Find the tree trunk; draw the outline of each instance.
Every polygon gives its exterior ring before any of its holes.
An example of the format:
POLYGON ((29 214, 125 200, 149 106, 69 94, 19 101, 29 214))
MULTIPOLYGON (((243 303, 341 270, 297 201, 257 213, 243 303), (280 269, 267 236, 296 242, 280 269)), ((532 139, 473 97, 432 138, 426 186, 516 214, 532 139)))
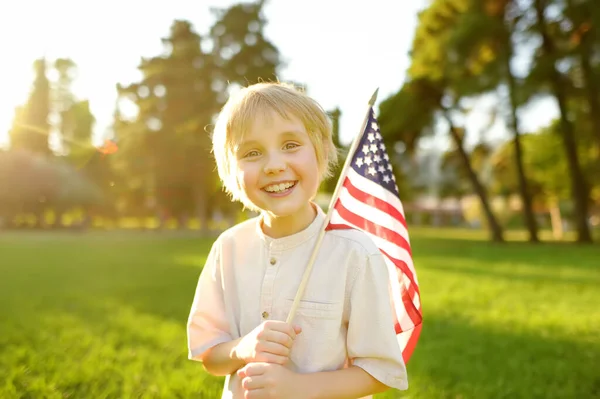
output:
POLYGON ((505 60, 506 64, 506 76, 508 84, 510 101, 511 115, 511 123, 514 136, 515 160, 517 168, 520 195, 523 203, 524 209, 525 222, 529 235, 529 242, 539 242, 538 233, 538 229, 533 210, 532 198, 530 193, 523 163, 522 148, 520 137, 520 133, 518 125, 517 108, 517 98, 515 78, 511 70, 510 63, 512 56, 512 41, 510 35, 507 38, 507 45, 508 53, 505 60))
POLYGON ((196 218, 198 219, 200 226, 201 234, 206 235, 210 233, 210 221, 211 219, 209 215, 211 212, 208 202, 208 196, 206 190, 204 186, 200 185, 200 186, 194 189, 194 197, 196 218))
POLYGON ((552 229, 554 239, 558 240, 562 240, 564 232, 563 231, 562 219, 558 199, 554 198, 550 200, 550 214, 552 229))
MULTIPOLYGON (((567 107, 566 103, 567 91, 563 78, 556 69, 555 63, 552 64, 550 79, 553 91, 558 103, 560 114, 561 133, 569 167, 571 186, 571 194, 573 202, 575 206, 575 223, 577 231, 577 241, 589 243, 592 239, 589 225, 587 221, 588 217, 588 191, 585 180, 579 161, 573 126, 567 115, 567 107)), ((546 0, 535 0, 535 7, 537 19, 537 26, 542 38, 542 46, 543 50, 552 60, 556 61, 556 52, 552 41, 547 31, 547 26, 544 14, 546 0)))
POLYGON ((592 121, 592 127, 594 131, 598 148, 600 148, 600 102, 599 89, 595 79, 591 64, 590 55, 591 49, 589 45, 585 44, 590 38, 586 35, 583 40, 584 42, 580 48, 580 58, 586 91, 587 96, 590 109, 590 117, 592 121))
MULTIPOLYGON (((600 149, 600 92, 592 66, 591 55, 593 50, 594 36, 596 28, 590 23, 588 30, 581 32, 581 39, 577 48, 578 53, 581 65, 584 83, 587 99, 590 109, 590 116, 592 123, 593 132, 596 139, 598 148, 600 149)), ((567 1, 568 8, 573 8, 572 1, 567 1)), ((586 12, 590 12, 589 7, 587 7, 586 12)))
POLYGON ((210 234, 210 221, 212 220, 212 216, 214 212, 210 199, 209 191, 210 174, 211 171, 206 167, 202 168, 201 165, 192 163, 195 172, 192 180, 194 185, 193 190, 193 194, 195 209, 195 215, 199 222, 201 234, 206 235, 210 234))
POLYGON ((455 143, 469 178, 477 195, 479 196, 485 215, 489 225, 492 241, 497 242, 504 242, 503 232, 501 227, 492 211, 486 191, 472 167, 470 161, 469 156, 463 146, 463 139, 455 126, 449 116, 445 113, 445 117, 449 124, 450 128, 450 133, 455 143))

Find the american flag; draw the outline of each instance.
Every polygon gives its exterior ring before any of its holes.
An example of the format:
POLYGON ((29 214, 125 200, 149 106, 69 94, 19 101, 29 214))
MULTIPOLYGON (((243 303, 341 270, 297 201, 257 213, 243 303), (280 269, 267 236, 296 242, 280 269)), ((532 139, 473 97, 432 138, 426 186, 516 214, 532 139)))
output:
POLYGON ((349 154, 352 158, 343 181, 327 227, 328 230, 354 228, 360 229, 369 235, 382 253, 387 264, 390 277, 390 285, 395 311, 395 330, 406 364, 414 350, 420 335, 422 319, 421 306, 417 275, 413 262, 406 221, 391 163, 380 133, 379 127, 371 106, 367 123, 354 154, 349 154))

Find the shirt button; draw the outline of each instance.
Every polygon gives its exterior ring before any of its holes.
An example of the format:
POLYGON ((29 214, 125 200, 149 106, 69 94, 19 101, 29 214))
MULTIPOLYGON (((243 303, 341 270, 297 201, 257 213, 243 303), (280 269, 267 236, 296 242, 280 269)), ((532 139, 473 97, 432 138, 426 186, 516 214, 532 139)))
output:
POLYGON ((276 263, 276 259, 275 258, 271 258, 270 260, 270 264, 273 265, 277 264, 276 263))
POLYGON ((267 319, 269 315, 269 313, 265 311, 262 313, 262 317, 265 319, 267 319))

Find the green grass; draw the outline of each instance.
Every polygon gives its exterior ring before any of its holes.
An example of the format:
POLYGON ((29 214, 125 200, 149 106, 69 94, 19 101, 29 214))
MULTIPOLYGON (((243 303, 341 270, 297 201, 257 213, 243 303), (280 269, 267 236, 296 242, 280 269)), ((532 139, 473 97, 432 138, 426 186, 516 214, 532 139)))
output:
MULTIPOLYGON (((197 278, 211 241, 184 235, 145 233, 0 233, 0 398, 219 398, 222 379, 206 376, 199 364, 186 360, 185 323, 197 278)), ((425 320, 421 339, 409 366, 410 390, 406 393, 389 392, 380 398, 589 398, 600 396, 600 244, 590 247, 562 244, 532 246, 518 241, 504 246, 490 244, 469 231, 414 229, 412 239, 421 288, 425 320)))

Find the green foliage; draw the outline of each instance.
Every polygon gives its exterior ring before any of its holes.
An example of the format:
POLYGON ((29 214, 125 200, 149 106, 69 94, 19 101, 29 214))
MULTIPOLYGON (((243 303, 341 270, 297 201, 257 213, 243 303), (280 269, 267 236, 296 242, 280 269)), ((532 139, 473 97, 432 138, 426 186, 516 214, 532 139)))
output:
POLYGON ((204 129, 217 109, 216 94, 211 87, 212 64, 208 55, 201 51, 201 37, 195 32, 188 21, 175 21, 171 28, 171 35, 163 40, 167 55, 143 59, 139 67, 144 76, 143 81, 124 87, 118 86, 119 96, 133 99, 139 111, 134 122, 115 125, 115 131, 120 148, 117 160, 131 189, 140 184, 148 195, 156 197, 159 207, 167 209, 177 215, 194 212, 194 198, 192 190, 195 185, 204 186, 204 190, 211 192, 205 185, 212 177, 209 155, 209 138, 204 129))
POLYGON ((333 176, 323 182, 319 190, 331 194, 333 194, 341 173, 341 171, 347 156, 348 150, 347 146, 343 146, 340 141, 340 123, 341 111, 338 107, 328 113, 331 120, 332 128, 332 138, 335 146, 338 150, 338 164, 333 172, 333 176))
MULTIPOLYGON (((91 112, 90 105, 88 100, 84 100, 80 101, 75 101, 66 112, 72 124, 72 129, 70 133, 71 148, 74 146, 91 146, 93 137, 93 127, 95 123, 95 118, 91 112)), ((70 136, 66 136, 67 142, 68 142, 70 136)))
MULTIPOLYGON (((77 127, 74 113, 79 113, 73 107, 77 101, 71 87, 76 74, 76 65, 73 60, 66 58, 59 58, 54 63, 54 68, 58 74, 58 78, 53 89, 51 98, 54 112, 56 112, 60 119, 58 126, 57 126, 63 147, 68 153, 72 148, 77 145, 73 132, 77 127)), ((91 125, 87 137, 82 138, 85 143, 91 142, 91 125)))
POLYGON ((93 183, 81 170, 75 168, 71 163, 64 159, 48 157, 24 150, 15 149, 0 154, 0 214, 10 218, 20 213, 33 213, 39 215, 47 208, 52 207, 63 209, 75 206, 100 205, 105 199, 98 186, 93 183))
POLYGON ((380 105, 378 120, 380 124, 381 133, 388 147, 393 148, 394 143, 398 141, 402 142, 409 153, 414 152, 419 139, 428 133, 432 132, 431 128, 433 124, 436 110, 439 109, 442 96, 441 90, 434 85, 427 79, 415 79, 405 83, 399 92, 384 100, 380 105))
MULTIPOLYGON (((547 130, 538 133, 523 135, 521 139, 524 153, 524 162, 529 172, 529 178, 532 192, 531 193, 538 202, 545 203, 547 199, 552 198, 567 199, 569 191, 569 185, 568 170, 559 135, 547 130)), ((496 151, 493 157, 494 171, 494 191, 500 194, 509 195, 519 192, 514 162, 514 148, 512 141, 508 141, 496 151)))
POLYGON ((127 87, 117 86, 121 101, 131 101, 139 111, 133 120, 116 110, 114 129, 120 152, 114 157, 114 164, 125 185, 125 191, 139 193, 132 197, 131 206, 145 209, 148 199, 156 199, 156 207, 150 205, 146 211, 167 213, 179 217, 196 215, 203 219, 216 209, 226 213, 235 212, 236 206, 225 198, 216 174, 211 152, 210 129, 214 118, 226 100, 228 91, 236 84, 241 85, 274 78, 280 62, 277 49, 262 35, 265 21, 261 14, 262 3, 248 3, 214 11, 217 19, 206 37, 201 37, 188 21, 180 20, 173 23, 169 37, 162 39, 165 49, 164 55, 143 59, 139 67, 144 79, 127 87), (202 44, 207 41, 213 44, 209 52, 202 44))
POLYGON ((462 108, 462 103, 465 97, 475 95, 489 90, 498 84, 488 72, 486 63, 491 62, 490 46, 485 47, 483 52, 464 51, 465 45, 474 46, 467 38, 477 34, 477 24, 469 23, 469 6, 472 6, 469 0, 435 0, 420 14, 411 52, 411 64, 408 70, 408 77, 399 93, 381 103, 381 130, 385 140, 390 144, 399 141, 403 142, 408 150, 412 152, 421 138, 431 133, 435 127, 438 117, 444 121, 460 157, 465 171, 485 210, 493 240, 502 241, 502 230, 491 209, 485 188, 474 171, 465 148, 465 129, 455 122, 456 117, 465 116, 466 112, 462 108), (468 35, 463 31, 467 27, 472 28, 468 35))
POLYGON ((9 134, 12 148, 23 149, 42 154, 50 154, 48 139, 50 131, 49 119, 50 107, 50 85, 46 74, 47 72, 46 60, 42 58, 34 61, 35 79, 29 97, 25 105, 16 109, 12 128, 9 134))
MULTIPOLYGON (((523 135, 522 140, 525 167, 528 171, 528 175, 531 185, 531 193, 539 204, 547 204, 556 200, 569 200, 571 186, 568 166, 559 130, 560 126, 558 121, 554 121, 550 126, 535 133, 523 135)), ((518 189, 515 168, 513 160, 514 156, 514 148, 510 140, 497 149, 493 156, 494 190, 497 194, 508 195, 516 193, 518 189)), ((590 149, 589 141, 579 146, 579 154, 587 180, 594 183, 594 188, 599 184, 598 171, 598 165, 590 149)))
MULTIPOLYGON (((442 181, 439 188, 439 194, 441 198, 460 198, 473 193, 473 189, 472 184, 458 150, 454 149, 447 151, 443 154, 441 166, 442 177, 442 181)), ((478 178, 482 178, 491 154, 492 150, 488 145, 481 143, 473 148, 469 155, 474 170, 478 172, 478 178)))
POLYGON ((217 74, 219 79, 224 82, 235 83, 244 86, 261 81, 277 80, 277 70, 282 63, 279 51, 264 35, 266 20, 263 15, 264 0, 251 3, 243 3, 234 5, 227 9, 214 9, 213 12, 217 20, 210 30, 210 34, 213 44, 213 56, 218 67, 217 74))
POLYGON ((25 150, 16 149, 0 153, 0 203, 5 213, 14 210, 32 211, 49 199, 58 196, 58 176, 52 166, 51 162, 38 154, 32 153, 25 150))

